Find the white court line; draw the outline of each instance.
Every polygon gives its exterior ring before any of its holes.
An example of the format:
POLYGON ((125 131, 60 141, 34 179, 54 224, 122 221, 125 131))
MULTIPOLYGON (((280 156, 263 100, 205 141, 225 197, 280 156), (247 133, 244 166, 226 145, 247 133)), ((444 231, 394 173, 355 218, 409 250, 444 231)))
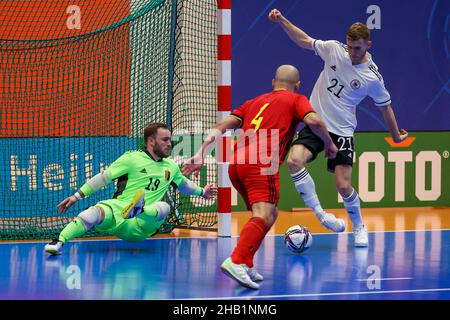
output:
MULTIPOLYGON (((179 239, 216 239, 220 237, 216 236, 199 236, 195 237, 185 236, 172 236, 174 237, 154 238, 149 238, 143 241, 152 240, 156 240, 179 239)), ((369 233, 381 233, 404 232, 427 232, 446 231, 450 231, 450 229, 434 229, 430 230, 424 229, 422 230, 402 230, 380 231, 369 231, 369 233)), ((48 243, 48 240, 21 241, 16 241, 0 240, 0 245, 5 244, 18 244, 25 243, 23 244, 40 243, 48 243)), ((121 239, 91 239, 87 238, 84 240, 72 240, 68 243, 81 242, 108 241, 125 241, 121 239)), ((313 236, 324 235, 352 234, 354 232, 344 232, 340 233, 313 233, 313 236)), ((266 237, 278 237, 285 236, 282 234, 275 235, 266 235, 266 237)), ((239 238, 239 235, 235 235, 237 236, 225 237, 226 238, 239 238)), ((213 231, 206 231, 209 232, 215 232, 213 231)))
POLYGON ((358 281, 363 281, 365 282, 369 280, 372 281, 382 281, 399 280, 409 280, 414 279, 411 277, 401 277, 397 278, 381 278, 365 279, 355 279, 358 281))
MULTIPOLYGON (((445 231, 450 231, 450 229, 421 229, 417 230, 397 230, 377 231, 368 231, 369 234, 374 233, 391 233, 400 232, 398 233, 407 232, 426 232, 445 231)), ((330 232, 326 232, 324 233, 312 233, 313 237, 315 235, 334 235, 349 234, 353 234, 353 232, 344 232, 338 233, 330 232)), ((279 235, 266 235, 266 237, 272 236, 284 236, 281 234, 277 234, 279 235)), ((237 237, 239 236, 234 236, 237 237)))
POLYGON ((204 298, 188 298, 172 299, 175 300, 229 300, 262 299, 285 298, 315 297, 326 296, 338 296, 353 295, 376 294, 383 294, 404 293, 429 292, 450 291, 450 288, 437 288, 435 289, 421 289, 403 290, 381 291, 374 290, 372 291, 350 292, 319 293, 303 294, 279 295, 271 295, 249 296, 234 296, 226 297, 204 298))

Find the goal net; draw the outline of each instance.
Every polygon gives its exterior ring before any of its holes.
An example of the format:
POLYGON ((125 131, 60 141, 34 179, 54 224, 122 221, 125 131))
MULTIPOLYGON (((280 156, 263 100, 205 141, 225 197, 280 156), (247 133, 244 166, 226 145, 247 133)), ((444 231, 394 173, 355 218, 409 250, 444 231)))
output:
MULTIPOLYGON (((24 1, 2 0, 0 6, 0 122, 0 239, 34 239, 54 237, 79 212, 101 200, 111 198, 114 192, 113 184, 78 202, 66 214, 59 214, 55 206, 67 196, 74 193, 85 181, 105 168, 127 150, 137 149, 143 146, 143 128, 151 122, 163 122, 170 125, 174 134, 174 158, 179 163, 193 152, 201 139, 204 131, 216 122, 216 0, 142 0, 76 1, 77 6, 66 0, 36 0, 24 1)), ((167 232, 177 225, 204 228, 214 228, 217 221, 217 201, 179 195, 173 190, 166 196, 172 207, 172 213, 160 231, 167 232)), ((216 183, 216 165, 213 157, 195 183, 216 183)), ((88 235, 99 235, 93 231, 88 235)))

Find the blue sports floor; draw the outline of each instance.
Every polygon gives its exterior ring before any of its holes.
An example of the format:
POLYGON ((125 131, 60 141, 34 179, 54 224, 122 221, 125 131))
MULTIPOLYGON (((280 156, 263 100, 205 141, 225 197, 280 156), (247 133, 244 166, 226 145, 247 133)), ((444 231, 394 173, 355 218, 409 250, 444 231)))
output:
POLYGON ((378 300, 413 299, 450 299, 450 274, 448 269, 450 249, 450 229, 429 231, 371 232, 369 238, 370 248, 353 248, 353 234, 313 234, 313 244, 309 250, 300 255, 292 254, 285 248, 282 236, 267 236, 256 257, 255 265, 265 278, 259 290, 245 289, 223 274, 219 268, 222 261, 228 257, 238 238, 154 238, 141 243, 129 243, 119 240, 74 241, 64 246, 64 255, 49 257, 43 250, 44 242, 24 243, 0 243, 0 299, 204 299, 293 299, 297 300, 324 299, 374 299, 378 300))

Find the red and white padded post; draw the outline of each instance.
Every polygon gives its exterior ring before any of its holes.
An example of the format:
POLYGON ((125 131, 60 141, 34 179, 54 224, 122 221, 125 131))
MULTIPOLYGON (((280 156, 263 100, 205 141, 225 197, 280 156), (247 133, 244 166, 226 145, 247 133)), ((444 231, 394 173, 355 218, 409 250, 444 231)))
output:
MULTIPOLYGON (((218 61, 217 70, 218 77, 217 81, 218 107, 217 120, 220 121, 231 113, 231 0, 217 0, 217 53, 218 61)), ((227 237, 231 237, 231 183, 228 174, 228 151, 230 144, 231 134, 228 132, 223 135, 222 141, 219 145, 217 154, 218 168, 218 236, 227 237)))

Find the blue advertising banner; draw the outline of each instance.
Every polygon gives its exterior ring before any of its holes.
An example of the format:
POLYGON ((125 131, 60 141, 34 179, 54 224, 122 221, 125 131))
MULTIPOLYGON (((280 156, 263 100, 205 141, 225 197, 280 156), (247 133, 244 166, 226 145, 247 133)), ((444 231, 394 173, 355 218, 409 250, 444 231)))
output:
MULTIPOLYGON (((292 42, 279 25, 268 20, 267 16, 271 9, 276 8, 294 24, 316 39, 346 41, 345 36, 348 26, 357 21, 366 23, 371 30, 372 44, 370 51, 392 97, 392 104, 400 127, 410 131, 450 130, 450 1, 438 0, 391 1, 387 0, 361 1, 348 0, 342 1, 320 0, 315 1, 285 0, 247 0, 233 2, 232 17, 232 88, 233 108, 237 107, 246 100, 271 90, 271 81, 277 66, 284 64, 293 64, 300 70, 302 85, 300 92, 309 97, 315 82, 324 66, 322 60, 311 51, 302 49, 292 42)), ((382 115, 377 109, 370 98, 366 98, 357 109, 358 126, 357 131, 382 131, 386 130, 382 115)))
MULTIPOLYGON (((30 138, 0 139, 0 147, 2 151, 0 155, 0 174, 1 182, 4 186, 3 192, 0 196, 0 207, 3 215, 8 212, 14 212, 14 216, 58 216, 56 207, 59 202, 76 191, 85 181, 107 167, 127 150, 136 149, 138 140, 136 138, 122 137, 85 137, 83 138, 30 138)), ((103 199, 111 198, 114 192, 114 184, 112 183, 88 198, 75 204, 67 214, 75 214, 103 199)))

